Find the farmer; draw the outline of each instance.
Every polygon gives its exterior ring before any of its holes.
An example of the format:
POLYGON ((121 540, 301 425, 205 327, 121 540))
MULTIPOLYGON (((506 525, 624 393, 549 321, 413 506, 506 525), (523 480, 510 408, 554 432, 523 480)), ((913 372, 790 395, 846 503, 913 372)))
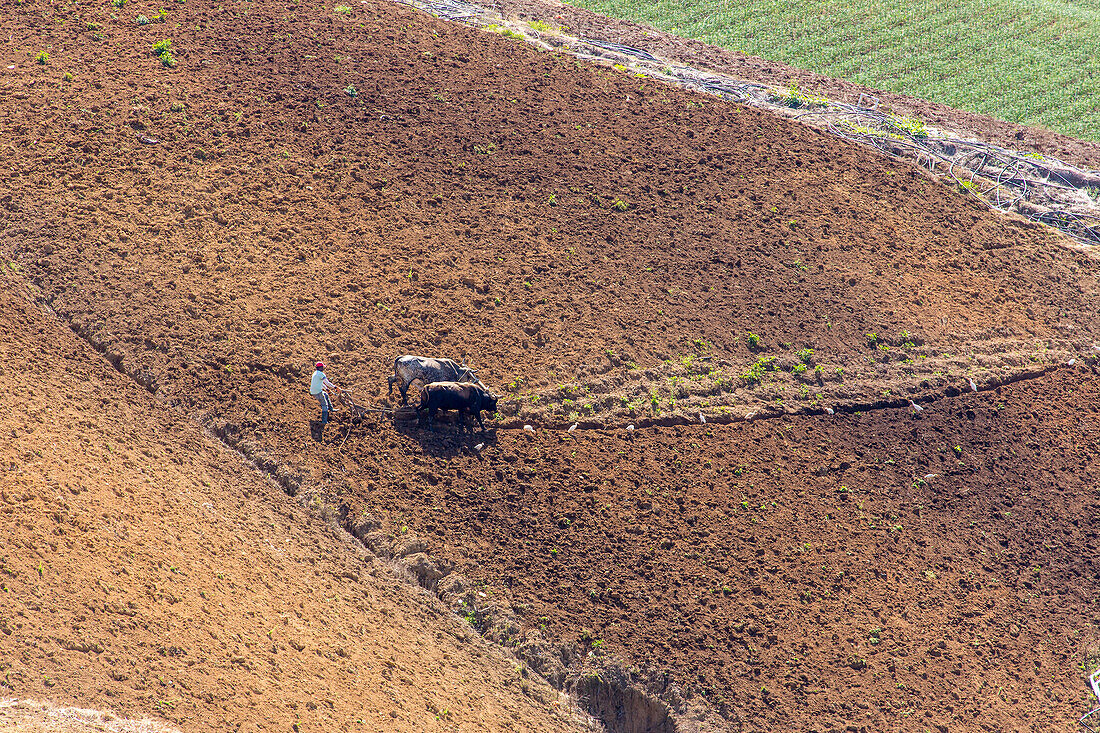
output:
POLYGON ((316 367, 311 379, 310 394, 317 399, 321 407, 321 422, 322 428, 326 425, 329 420, 329 413, 332 408, 332 403, 326 390, 330 389, 341 390, 330 382, 324 373, 324 364, 318 361, 315 366, 316 367))

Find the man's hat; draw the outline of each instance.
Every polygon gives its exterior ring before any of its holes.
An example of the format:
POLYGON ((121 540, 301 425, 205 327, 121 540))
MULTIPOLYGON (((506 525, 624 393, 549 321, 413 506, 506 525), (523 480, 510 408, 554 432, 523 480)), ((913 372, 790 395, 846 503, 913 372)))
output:
POLYGON ((317 362, 316 365, 316 369, 319 370, 323 370, 325 365, 321 362, 317 362))

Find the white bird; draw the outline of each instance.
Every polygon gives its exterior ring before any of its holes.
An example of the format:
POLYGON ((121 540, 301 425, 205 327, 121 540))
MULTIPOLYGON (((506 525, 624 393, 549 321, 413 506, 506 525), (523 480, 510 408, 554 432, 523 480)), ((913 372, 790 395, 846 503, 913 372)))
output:
POLYGON ((706 423, 706 419, 703 413, 700 412, 698 418, 699 416, 699 422, 704 424, 706 423))
POLYGON ((828 415, 833 415, 835 414, 833 408, 827 407, 826 406, 825 411, 828 415))
POLYGON ((971 377, 968 381, 969 381, 969 385, 972 392, 976 392, 978 391, 977 386, 975 382, 971 377))
POLYGON ((1075 358, 1072 359, 1071 359, 1067 362, 1067 366, 1071 366, 1072 367, 1075 363, 1075 358))
POLYGON ((757 413, 753 412, 748 414, 747 414, 745 418, 746 421, 750 421, 754 419, 757 413))
POLYGON ((526 432, 534 433, 535 432, 535 428, 531 425, 529 424, 525 424, 523 428, 526 432))
POLYGON ((914 401, 910 400, 909 403, 910 407, 916 412, 922 412, 924 408, 914 402, 914 401))
POLYGON ((568 428, 567 432, 572 432, 576 430, 578 426, 578 423, 574 423, 568 428))
POLYGON ((626 429, 628 432, 632 432, 636 429, 635 428, 634 424, 629 424, 626 429))
POLYGON ((475 451, 481 451, 484 447, 485 443, 483 443, 485 442, 479 443, 474 446, 475 451))

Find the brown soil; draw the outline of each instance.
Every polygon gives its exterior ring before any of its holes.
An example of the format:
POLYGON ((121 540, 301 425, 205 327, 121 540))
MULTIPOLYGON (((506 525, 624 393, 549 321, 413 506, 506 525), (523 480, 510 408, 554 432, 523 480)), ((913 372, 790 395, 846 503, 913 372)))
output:
MULTIPOLYGON (((352 505, 386 513, 392 525, 409 525, 431 538, 431 546, 467 573, 505 591, 524 608, 527 622, 622 651, 705 695, 734 722, 748 729, 857 725, 876 731, 907 726, 1068 728, 1082 695, 1078 645, 1096 619, 1100 466, 1095 457, 1100 380, 1090 372, 1062 370, 1048 378, 935 404, 915 416, 901 410, 718 426, 659 427, 636 432, 497 432, 494 446, 469 456, 458 439, 364 437, 342 456, 345 465, 362 466, 344 493, 358 498, 352 505)), ((303 465, 324 465, 332 452, 322 450, 303 465)))
MULTIPOLYGON (((8 395, 21 416, 32 399, 17 353, 52 360, 53 411, 89 395, 50 428, 16 440, 8 450, 33 467, 33 447, 85 474, 101 460, 143 494, 140 504, 87 477, 107 508, 53 587, 62 611, 35 600, 34 630, 0 639, 25 655, 16 694, 95 703, 202 727, 231 728, 249 707, 311 715, 318 726, 350 721, 391 649, 422 628, 427 665, 402 655, 390 683, 427 690, 403 707, 375 703, 410 727, 431 725, 459 668, 518 716, 552 703, 509 698, 506 664, 474 672, 448 621, 424 609, 381 619, 362 602, 363 561, 339 534, 320 531, 290 499, 231 463, 185 417, 213 425, 301 499, 335 506, 352 526, 370 514, 392 535, 420 535, 438 566, 460 571, 551 638, 622 658, 642 678, 668 680, 672 698, 706 702, 734 729, 1064 729, 1084 712, 1081 654, 1095 638, 1097 485, 1095 404, 1100 263, 1039 226, 990 212, 914 168, 759 112, 537 51, 507 38, 445 23, 400 6, 364 1, 346 13, 267 1, 219 6, 192 0, 169 9, 169 25, 135 26, 130 17, 159 9, 134 1, 113 21, 106 9, 22 4, 0 26, 13 37, 2 53, 0 144, 0 246, 10 282, 21 281, 156 402, 116 375, 25 309, 5 324, 11 346, 3 366, 25 390, 8 395), (485 438, 427 433, 385 421, 332 425, 321 442, 311 440, 305 386, 314 359, 369 404, 384 403, 383 381, 396 354, 466 355, 491 388, 509 392, 502 418, 485 438), (44 640, 82 615, 73 577, 96 577, 149 616, 149 640, 128 642, 72 684, 88 653, 50 648, 44 640), (277 660, 261 640, 290 612, 307 639, 283 676, 263 676, 277 660), (204 620, 185 656, 158 652, 179 616, 204 620), (180 586, 201 576, 235 614, 203 617, 212 604, 180 586), (208 497, 205 475, 226 497, 219 522, 177 491, 208 497), (325 597, 307 594, 298 571, 318 556, 325 597), (148 48, 167 34, 179 64, 164 68, 148 48), (228 564, 237 589, 209 579, 210 565, 228 564), (50 689, 37 676, 44 659, 58 666, 50 689), (259 568, 278 559, 300 569, 268 573, 259 568), (94 534, 132 525, 130 539, 94 534), (185 546, 198 550, 174 563, 170 548, 185 546), (925 408, 868 410, 915 400, 925 408), (25 53, 48 45, 47 65, 25 53), (154 532, 171 515, 180 531, 154 532), (126 447, 117 459, 100 442, 126 447)), ((19 599, 52 576, 35 571, 50 556, 33 539, 74 514, 52 499, 61 468, 36 468, 38 511, 8 524, 27 543, 19 599)), ((392 604, 413 603, 379 573, 372 572, 392 604)), ((491 720, 462 696, 461 720, 491 720)))
MULTIPOLYGON (((0 694, 112 711, 128 718, 162 718, 185 730, 350 730, 581 730, 569 721, 569 705, 548 685, 520 674, 515 662, 481 641, 465 623, 400 581, 342 530, 311 515, 225 447, 112 368, 87 345, 27 297, 10 273, 0 277, 2 374, 7 385, 0 400, 0 513, 3 529, 0 570, 0 694)), ((82 716, 53 714, 42 729, 30 724, 40 710, 26 704, 0 707, 0 728, 20 730, 82 730, 82 716)))

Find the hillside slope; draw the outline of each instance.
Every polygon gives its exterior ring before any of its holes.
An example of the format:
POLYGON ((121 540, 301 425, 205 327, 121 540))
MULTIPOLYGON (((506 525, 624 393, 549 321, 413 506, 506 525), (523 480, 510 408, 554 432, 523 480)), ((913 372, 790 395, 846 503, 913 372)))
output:
POLYGON ((782 88, 796 87, 809 94, 857 105, 871 97, 885 108, 907 116, 913 116, 936 128, 947 130, 963 138, 987 141, 1006 148, 1043 154, 1085 168, 1100 169, 1100 144, 1071 137, 1040 127, 1028 127, 957 109, 911 96, 865 86, 722 48, 662 31, 651 26, 622 19, 610 19, 594 12, 553 0, 514 0, 500 6, 507 18, 527 23, 540 22, 585 37, 640 49, 673 63, 705 69, 754 82, 782 88))
MULTIPOLYGON (((10 272, 0 276, 0 371, 7 385, 0 402, 0 528, 4 539, 0 559, 0 695, 112 710, 123 716, 162 718, 185 730, 480 730, 581 730, 564 699, 542 682, 522 676, 514 663, 480 640, 464 623, 403 583, 340 529, 312 516, 233 453, 151 397, 30 300, 10 272)), ((17 712, 4 708, 0 721, 17 712)))
MULTIPOLYGON (((540 413, 629 419, 655 391, 668 411, 748 405, 875 399, 885 382, 910 392, 1002 378, 1051 349, 1060 360, 1095 342, 1098 266, 1091 258, 1058 248, 1039 226, 995 216, 905 164, 886 161, 788 121, 606 70, 588 69, 500 37, 442 23, 405 9, 367 4, 347 16, 304 7, 290 14, 257 6, 239 17, 196 5, 179 9, 190 32, 176 41, 178 66, 168 69, 147 50, 160 29, 112 22, 101 33, 123 53, 87 43, 78 57, 58 48, 45 67, 22 61, 4 81, 11 98, 3 125, 29 144, 0 151, 13 173, 3 236, 12 258, 28 266, 56 309, 168 399, 188 400, 190 388, 225 381, 250 409, 277 390, 298 389, 301 368, 322 355, 360 384, 377 384, 397 350, 468 354, 492 381, 539 400, 540 413), (786 379, 781 391, 738 379, 760 358, 744 348, 751 332, 770 350, 813 348, 821 373, 786 379), (708 369, 676 373, 674 361, 708 356, 708 369), (573 381, 598 397, 582 402, 555 387, 573 381), (71 66, 76 78, 55 87, 60 70, 71 66)), ((25 33, 50 33, 29 17, 25 33)))
MULTIPOLYGON (((136 25, 130 15, 158 10, 136 1, 119 14, 102 7, 19 8, 0 27, 15 39, 5 48, 0 157, 0 255, 71 328, 162 403, 166 426, 192 416, 263 462, 297 498, 330 507, 352 529, 374 517, 382 535, 423 537, 439 571, 457 569, 554 641, 625 660, 640 679, 663 679, 671 703, 705 700, 732 729, 956 728, 1063 729, 1081 712, 1079 658, 1095 638, 1095 420, 1100 262, 1037 225, 994 214, 914 168, 763 113, 557 56, 378 1, 330 10, 316 4, 186 2, 169 9, 167 24, 136 25), (333 424, 321 438, 311 437, 306 382, 315 359, 368 405, 394 405, 382 386, 398 353, 466 356, 493 389, 505 392, 501 417, 484 437, 427 432, 385 420, 333 424), (177 65, 164 67, 150 46, 169 34, 177 65), (49 45, 48 63, 33 63, 32 45, 49 45)), ((234 521, 263 524, 286 499, 269 492, 233 509, 234 521)))

